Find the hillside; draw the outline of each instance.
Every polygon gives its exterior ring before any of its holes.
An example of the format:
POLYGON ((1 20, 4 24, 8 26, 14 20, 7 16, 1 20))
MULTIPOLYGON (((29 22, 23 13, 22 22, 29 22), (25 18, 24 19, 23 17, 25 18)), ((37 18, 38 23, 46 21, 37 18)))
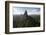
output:
POLYGON ((13 18, 13 25, 14 29, 16 27, 39 27, 40 25, 40 15, 28 15, 27 17, 23 15, 14 15, 13 18))

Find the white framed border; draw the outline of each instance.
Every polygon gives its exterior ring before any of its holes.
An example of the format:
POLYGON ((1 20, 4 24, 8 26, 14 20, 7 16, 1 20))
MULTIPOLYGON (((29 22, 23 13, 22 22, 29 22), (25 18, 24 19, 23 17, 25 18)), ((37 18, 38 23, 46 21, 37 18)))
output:
POLYGON ((43 30, 43 5, 39 5, 31 4, 22 4, 14 3, 10 3, 9 6, 9 31, 12 32, 17 32, 28 31, 38 31, 43 30), (40 20, 40 27, 34 27, 22 28, 13 28, 13 20, 12 11, 13 13, 12 8, 13 6, 20 7, 36 7, 41 9, 40 12, 40 17, 41 15, 40 20))

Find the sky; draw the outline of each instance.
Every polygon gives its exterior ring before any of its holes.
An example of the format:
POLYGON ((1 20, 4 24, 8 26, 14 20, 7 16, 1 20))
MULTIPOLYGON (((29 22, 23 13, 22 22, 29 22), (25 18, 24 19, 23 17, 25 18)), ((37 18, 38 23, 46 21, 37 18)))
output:
POLYGON ((40 13, 40 8, 32 7, 13 7, 13 15, 20 15, 25 13, 25 10, 27 10, 27 14, 30 15, 39 15, 40 13))

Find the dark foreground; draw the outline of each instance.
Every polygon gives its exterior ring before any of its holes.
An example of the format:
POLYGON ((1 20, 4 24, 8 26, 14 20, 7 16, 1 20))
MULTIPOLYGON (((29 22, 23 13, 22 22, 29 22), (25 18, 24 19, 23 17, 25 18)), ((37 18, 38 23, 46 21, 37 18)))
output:
POLYGON ((24 27, 40 27, 40 15, 32 15, 28 16, 20 15, 14 15, 13 18, 13 28, 24 27))

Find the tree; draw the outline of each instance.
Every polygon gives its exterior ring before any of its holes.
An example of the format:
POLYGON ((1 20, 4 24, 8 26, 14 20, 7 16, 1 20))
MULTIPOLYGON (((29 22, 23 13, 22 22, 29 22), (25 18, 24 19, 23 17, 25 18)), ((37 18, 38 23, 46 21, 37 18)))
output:
POLYGON ((26 9, 24 15, 25 16, 27 17, 28 16, 27 11, 26 9))

